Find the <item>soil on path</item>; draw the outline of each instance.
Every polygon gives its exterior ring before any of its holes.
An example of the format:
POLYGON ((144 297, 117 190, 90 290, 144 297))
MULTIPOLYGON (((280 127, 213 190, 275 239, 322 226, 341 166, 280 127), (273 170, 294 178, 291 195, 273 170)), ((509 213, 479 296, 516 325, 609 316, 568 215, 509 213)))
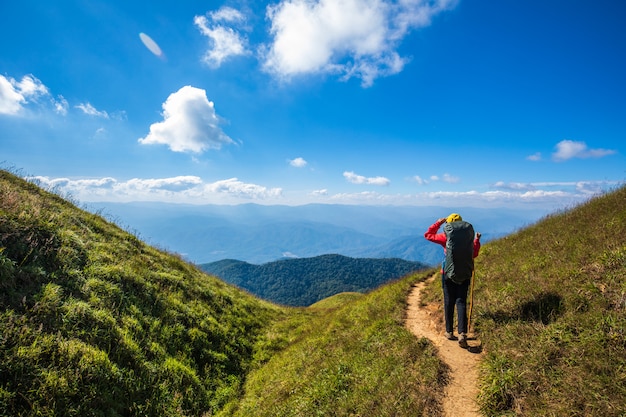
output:
POLYGON ((470 336, 468 341, 470 348, 465 350, 459 346, 457 341, 450 341, 444 337, 444 327, 442 321, 442 314, 436 310, 443 308, 437 305, 420 306, 421 293, 426 284, 440 275, 437 274, 425 281, 416 284, 411 291, 407 300, 408 306, 407 310, 406 327, 418 337, 427 337, 438 350, 441 358, 449 368, 449 379, 443 401, 443 408, 444 416, 480 416, 476 402, 476 397, 478 393, 478 365, 482 350, 479 342, 470 336))

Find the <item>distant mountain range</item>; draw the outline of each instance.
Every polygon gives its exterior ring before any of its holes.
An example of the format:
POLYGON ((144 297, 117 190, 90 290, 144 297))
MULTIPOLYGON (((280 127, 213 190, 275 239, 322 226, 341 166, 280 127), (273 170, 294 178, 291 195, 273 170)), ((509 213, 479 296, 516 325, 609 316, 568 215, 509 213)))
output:
POLYGON ((225 260, 199 265, 202 270, 218 277, 228 283, 233 284, 259 297, 278 304, 294 306, 308 306, 332 295, 344 292, 368 292, 391 280, 403 277, 409 273, 427 268, 425 264, 398 259, 380 259, 352 258, 339 255, 323 255, 310 258, 280 260, 260 265, 234 260, 225 260))
POLYGON ((229 206, 219 205, 195 205, 156 203, 92 203, 89 209, 107 217, 149 243, 179 254, 197 264, 227 259, 235 259, 256 264, 261 264, 284 258, 303 258, 329 254, 337 254, 361 258, 398 258, 434 265, 441 261, 442 252, 440 247, 424 240, 423 233, 436 219, 455 211, 460 213, 482 233, 484 242, 507 234, 535 222, 549 212, 537 210, 514 210, 502 208, 459 208, 391 206, 360 206, 313 204, 298 206, 268 206, 249 204, 229 206))

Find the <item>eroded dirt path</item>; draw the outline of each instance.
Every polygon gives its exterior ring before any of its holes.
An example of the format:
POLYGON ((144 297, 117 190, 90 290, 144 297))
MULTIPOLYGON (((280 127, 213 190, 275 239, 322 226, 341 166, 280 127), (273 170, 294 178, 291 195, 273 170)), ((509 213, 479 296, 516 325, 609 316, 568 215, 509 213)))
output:
POLYGON ((443 405, 444 416, 463 416, 467 417, 480 416, 475 399, 478 393, 477 383, 478 379, 478 365, 481 355, 481 348, 478 341, 472 339, 471 334, 469 339, 470 349, 461 349, 456 341, 447 340, 444 336, 444 327, 441 321, 441 314, 436 310, 443 307, 432 305, 420 306, 421 293, 426 284, 440 275, 437 274, 427 280, 414 286, 408 298, 406 325, 409 330, 418 337, 425 337, 430 339, 439 352, 440 357, 450 368, 450 380, 446 388, 443 405))

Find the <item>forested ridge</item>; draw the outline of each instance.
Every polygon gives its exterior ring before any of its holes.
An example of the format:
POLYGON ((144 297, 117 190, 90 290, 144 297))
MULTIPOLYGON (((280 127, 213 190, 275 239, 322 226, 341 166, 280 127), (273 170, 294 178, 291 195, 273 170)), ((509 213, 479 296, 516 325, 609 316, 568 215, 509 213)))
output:
POLYGON ((294 306, 307 306, 327 297, 343 292, 367 292, 391 280, 400 278, 412 272, 427 268, 426 264, 394 258, 377 259, 371 258, 353 258, 335 254, 330 254, 307 258, 286 259, 259 265, 230 259, 200 265, 201 269, 245 290, 261 298, 280 304, 294 306))

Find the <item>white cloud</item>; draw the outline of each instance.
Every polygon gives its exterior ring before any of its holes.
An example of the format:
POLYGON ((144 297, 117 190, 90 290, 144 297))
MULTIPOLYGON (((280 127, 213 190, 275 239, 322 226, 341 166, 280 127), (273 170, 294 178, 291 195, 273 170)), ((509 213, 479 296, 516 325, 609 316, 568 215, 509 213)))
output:
POLYGON ((536 153, 528 156, 527 155, 526 159, 532 161, 540 161, 541 159, 541 153, 539 152, 536 153))
POLYGON ((245 16, 239 11, 235 9, 230 7, 225 6, 215 11, 208 14, 214 22, 224 21, 226 22, 237 23, 245 21, 245 16))
POLYGON ((289 164, 294 167, 298 168, 302 168, 306 166, 308 164, 307 161, 300 157, 299 157, 292 160, 289 160, 289 164))
POLYGON ((235 178, 219 181, 204 186, 204 191, 210 193, 222 193, 241 198, 248 199, 264 199, 274 197, 279 197, 282 193, 282 188, 269 188, 254 184, 244 183, 235 178))
POLYGON ((330 199, 337 203, 348 204, 386 204, 396 202, 400 199, 398 196, 393 196, 376 192, 368 191, 356 193, 340 193, 332 195, 330 199))
POLYGON ((144 138, 140 138, 139 142, 146 145, 153 144, 166 144, 173 152, 184 152, 201 153, 209 149, 220 149, 222 145, 235 143, 220 128, 220 120, 216 114, 213 103, 208 100, 205 90, 189 86, 185 86, 176 92, 171 94, 163 104, 163 121, 151 125, 149 134, 144 138))
POLYGON ((135 178, 120 184, 120 188, 127 192, 148 192, 156 190, 163 190, 175 192, 178 191, 183 191, 202 184, 202 180, 196 176, 177 176, 177 177, 154 179, 139 179, 135 178))
POLYGON ((318 189, 320 190, 315 190, 310 193, 310 195, 315 197, 322 196, 327 196, 328 194, 328 190, 326 189, 318 189))
POLYGON ((445 173, 443 176, 442 181, 448 183, 456 183, 460 182, 460 178, 453 176, 449 174, 445 173))
POLYGON ((514 182, 506 183, 502 181, 498 181, 492 185, 492 188, 500 189, 508 191, 521 192, 526 192, 527 195, 538 194, 548 195, 555 193, 570 193, 574 192, 580 195, 587 196, 597 194, 610 187, 619 184, 614 181, 584 181, 534 182, 528 183, 514 182))
POLYGON ((522 191, 530 190, 534 190, 537 188, 533 184, 527 183, 512 182, 506 183, 503 181, 498 181, 491 186, 495 188, 507 190, 522 191))
POLYGON ((13 115, 18 113, 22 109, 22 104, 26 102, 25 98, 19 91, 11 81, 11 79, 8 79, 0 75, 0 114, 4 114, 13 115))
POLYGON ((29 101, 36 101, 39 96, 49 95, 47 87, 38 79, 31 75, 26 75, 19 82, 12 78, 0 75, 0 114, 13 115, 17 115, 29 101))
POLYGON ((444 176, 432 175, 427 179, 424 179, 419 176, 413 176, 410 180, 420 185, 424 185, 428 184, 432 182, 442 181, 448 183, 460 183, 460 178, 459 178, 446 173, 442 175, 444 176))
POLYGON ((552 155, 553 161, 563 161, 575 158, 579 158, 583 159, 588 158, 598 158, 610 155, 615 154, 616 150, 600 149, 589 149, 585 142, 568 140, 563 140, 556 145, 556 150, 552 155))
POLYGON ((26 97, 36 97, 41 95, 45 95, 49 94, 47 87, 43 85, 43 83, 35 77, 28 75, 29 76, 24 76, 20 82, 16 84, 17 87, 21 93, 26 97))
POLYGON ((194 23, 201 33, 210 40, 210 46, 203 56, 202 61, 213 68, 217 68, 226 60, 231 57, 246 55, 250 53, 247 47, 247 41, 245 37, 241 35, 239 30, 216 23, 219 22, 225 22, 235 25, 245 21, 245 16, 234 8, 224 7, 217 11, 208 13, 209 20, 206 16, 195 16, 194 23))
POLYGON ((83 201, 160 201, 198 203, 222 203, 226 204, 237 203, 253 200, 281 199, 282 195, 282 188, 270 188, 255 184, 242 182, 235 178, 206 183, 198 176, 179 176, 167 178, 159 178, 147 179, 135 178, 124 181, 119 181, 114 178, 108 177, 96 179, 83 179, 51 178, 44 176, 32 177, 43 187, 54 189, 71 195, 83 201))
POLYGON ((417 175, 415 175, 409 180, 416 183, 419 185, 424 185, 428 184, 428 181, 424 179, 417 175))
POLYGON ((56 112, 64 116, 67 115, 68 110, 69 108, 69 104, 65 98, 63 96, 59 95, 57 100, 52 99, 52 103, 54 107, 56 112))
POLYGON ((386 186, 390 184, 390 180, 384 177, 372 177, 368 178, 360 175, 358 175, 353 172, 347 172, 347 171, 343 173, 344 178, 351 183, 356 184, 376 185, 381 186, 386 186))
POLYGON ((92 116, 101 117, 107 119, 110 117, 106 111, 101 111, 97 110, 94 106, 87 102, 88 103, 82 103, 78 105, 74 106, 77 108, 81 110, 86 114, 92 116))
POLYGON ((236 178, 207 182, 196 176, 177 176, 168 178, 135 178, 123 181, 110 177, 83 179, 36 177, 30 178, 39 182, 42 186, 67 194, 83 202, 92 202, 115 201, 119 202, 142 201, 155 201, 200 204, 238 204, 252 201, 265 204, 303 204, 312 203, 365 204, 374 205, 378 204, 424 206, 439 205, 453 207, 465 206, 472 207, 502 207, 521 208, 528 207, 552 210, 566 208, 624 184, 616 181, 580 181, 558 182, 507 183, 501 181, 491 185, 492 189, 487 191, 466 190, 425 192, 421 193, 389 194, 373 191, 331 194, 326 188, 309 192, 305 200, 301 200, 292 193, 284 194, 283 188, 274 188, 252 183, 246 183, 236 178))
POLYGON ((384 0, 283 0, 278 5, 268 6, 267 16, 271 23, 270 31, 274 42, 267 48, 264 65, 267 71, 281 78, 287 79, 296 75, 316 73, 336 73, 347 79, 354 77, 360 78, 364 87, 371 86, 375 79, 400 72, 407 61, 397 53, 396 49, 411 30, 428 26, 434 16, 455 6, 457 1, 441 0, 430 1, 410 0, 395 2, 384 0))

